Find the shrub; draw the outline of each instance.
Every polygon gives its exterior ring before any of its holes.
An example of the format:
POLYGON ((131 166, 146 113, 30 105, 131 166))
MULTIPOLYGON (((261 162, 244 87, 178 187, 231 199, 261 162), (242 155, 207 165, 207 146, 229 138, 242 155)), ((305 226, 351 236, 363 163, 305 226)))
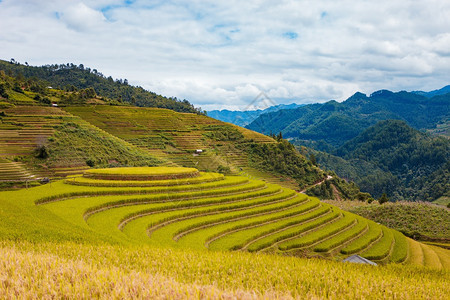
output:
POLYGON ((35 156, 36 158, 45 159, 49 157, 49 154, 46 146, 44 145, 39 145, 35 150, 35 156))
POLYGON ((380 205, 385 203, 389 201, 389 199, 386 194, 387 193, 383 193, 382 195, 378 200, 380 205))
POLYGON ((227 166, 219 165, 217 169, 217 172, 224 174, 227 174, 231 172, 231 169, 227 166))
POLYGON ((87 158, 86 163, 89 167, 94 167, 95 163, 96 162, 92 159, 88 159, 87 158))

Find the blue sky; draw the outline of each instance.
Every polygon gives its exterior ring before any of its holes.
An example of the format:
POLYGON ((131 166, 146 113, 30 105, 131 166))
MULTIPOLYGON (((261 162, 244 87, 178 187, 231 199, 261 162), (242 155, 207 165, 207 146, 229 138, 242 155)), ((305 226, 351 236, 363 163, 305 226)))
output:
POLYGON ((450 84, 450 0, 406 0, 352 1, 348 0, 268 1, 159 1, 87 0, 83 1, 29 0, 1 0, 0 5, 0 59, 13 59, 35 65, 66 63, 83 64, 115 78, 127 78, 129 82, 167 96, 175 96, 180 99, 185 98, 203 109, 243 109, 263 91, 275 103, 303 103, 322 102, 332 99, 343 101, 357 91, 369 94, 379 89, 402 90, 434 90, 450 84))

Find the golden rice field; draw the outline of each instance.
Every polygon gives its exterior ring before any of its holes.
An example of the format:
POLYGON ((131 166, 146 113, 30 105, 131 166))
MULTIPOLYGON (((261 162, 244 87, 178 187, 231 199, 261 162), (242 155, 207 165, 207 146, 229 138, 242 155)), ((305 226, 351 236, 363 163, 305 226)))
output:
POLYGON ((34 188, 0 193, 0 218, 3 224, 0 228, 0 294, 8 298, 70 298, 74 297, 121 298, 326 298, 334 299, 351 298, 414 298, 443 299, 450 293, 450 251, 410 240, 398 232, 305 195, 276 185, 242 176, 224 176, 220 174, 199 172, 191 168, 120 168, 85 172, 85 176, 78 176, 34 188), (358 254, 379 263, 378 267, 339 262, 350 254, 358 254), (106 174, 115 179, 106 179, 100 175, 106 174))
POLYGON ((392 264, 380 267, 321 260, 235 252, 184 250, 168 248, 79 244, 67 242, 53 243, 1 242, 0 247, 0 295, 7 299, 23 298, 32 299, 55 298, 84 298, 145 299, 153 298, 178 299, 346 299, 446 299, 450 290, 449 271, 409 265, 392 264))

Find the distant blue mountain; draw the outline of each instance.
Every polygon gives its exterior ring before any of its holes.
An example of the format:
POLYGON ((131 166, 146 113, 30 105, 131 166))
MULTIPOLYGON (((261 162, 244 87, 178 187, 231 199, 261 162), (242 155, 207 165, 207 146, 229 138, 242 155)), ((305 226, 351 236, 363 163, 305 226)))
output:
POLYGON ((424 96, 428 98, 431 98, 435 96, 442 95, 449 93, 450 93, 450 85, 448 85, 438 90, 434 90, 429 92, 419 91, 415 91, 411 92, 413 93, 424 96))
POLYGON ((213 118, 240 126, 244 127, 252 122, 258 117, 263 114, 267 113, 274 112, 281 110, 286 110, 295 109, 299 107, 304 106, 304 104, 297 104, 293 103, 288 105, 282 104, 278 105, 269 107, 263 110, 234 111, 226 110, 217 110, 207 111, 207 115, 213 118))

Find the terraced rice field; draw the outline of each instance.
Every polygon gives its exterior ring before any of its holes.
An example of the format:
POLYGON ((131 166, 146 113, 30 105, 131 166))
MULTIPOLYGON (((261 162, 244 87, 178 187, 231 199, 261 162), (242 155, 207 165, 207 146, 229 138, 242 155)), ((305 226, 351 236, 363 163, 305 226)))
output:
POLYGON ((78 226, 91 230, 120 242, 143 244, 166 247, 199 249, 204 250, 232 250, 273 253, 295 256, 316 256, 340 259, 356 253, 382 264, 392 262, 425 265, 441 268, 448 265, 448 250, 436 251, 433 247, 410 241, 400 233, 353 214, 281 186, 242 176, 224 176, 220 174, 198 172, 194 169, 165 167, 161 168, 121 168, 89 171, 82 176, 55 183, 48 195, 35 198, 33 203, 78 226), (109 179, 99 175, 108 174, 109 179))
POLYGON ((254 141, 260 143, 271 143, 275 141, 267 136, 204 116, 185 113, 178 113, 164 109, 126 107, 98 106, 94 109, 87 107, 70 107, 64 108, 70 113, 80 117, 101 129, 128 142, 148 151, 155 156, 167 159, 178 165, 186 167, 193 167, 203 170, 217 170, 218 165, 227 166, 237 171, 242 167, 248 165, 248 160, 245 152, 237 148, 233 141, 219 141, 209 138, 208 135, 223 127, 240 132, 246 142, 254 141), (199 149, 203 151, 199 156, 193 152, 199 149))
POLYGON ((16 182, 30 180, 34 178, 34 176, 27 171, 22 165, 21 163, 17 162, 10 161, 0 157, 0 182, 16 182))
POLYGON ((0 125, 0 158, 3 158, 0 162, 0 181, 23 181, 40 177, 44 175, 28 169, 22 164, 13 161, 14 157, 32 155, 34 150, 40 145, 45 144, 47 140, 54 132, 54 127, 61 123, 61 117, 69 115, 58 108, 50 107, 28 106, 17 106, 2 111, 6 114, 1 120, 0 125))
POLYGON ((46 141, 48 137, 52 135, 54 131, 54 126, 61 123, 60 117, 68 115, 65 112, 57 108, 51 107, 20 106, 4 110, 6 116, 2 118, 0 125, 0 156, 7 157, 22 155, 27 155, 32 153, 36 146, 46 141))

